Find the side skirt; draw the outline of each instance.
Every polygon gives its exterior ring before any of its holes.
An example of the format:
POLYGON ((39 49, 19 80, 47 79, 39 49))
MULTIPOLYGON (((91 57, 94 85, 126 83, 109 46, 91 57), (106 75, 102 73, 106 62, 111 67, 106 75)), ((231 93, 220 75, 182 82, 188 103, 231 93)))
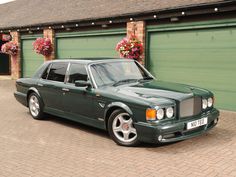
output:
POLYGON ((79 116, 75 114, 51 108, 45 107, 44 110, 44 112, 50 114, 66 119, 70 120, 87 125, 104 130, 106 130, 105 124, 104 121, 99 120, 94 118, 90 118, 83 116, 79 116))

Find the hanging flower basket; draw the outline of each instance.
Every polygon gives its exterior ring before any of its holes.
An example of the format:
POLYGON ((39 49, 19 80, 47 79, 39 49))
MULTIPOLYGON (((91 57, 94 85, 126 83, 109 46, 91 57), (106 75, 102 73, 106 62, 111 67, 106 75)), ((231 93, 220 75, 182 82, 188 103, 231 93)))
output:
POLYGON ((37 38, 33 44, 33 48, 36 53, 39 54, 46 56, 50 56, 53 50, 52 43, 50 39, 48 38, 37 38))
POLYGON ((1 50, 2 53, 8 54, 12 56, 16 56, 18 54, 19 48, 17 43, 12 41, 8 42, 2 45, 1 50))
POLYGON ((132 59, 139 61, 143 60, 142 59, 143 50, 143 46, 141 42, 142 41, 139 41, 135 35, 133 35, 129 38, 124 38, 117 44, 116 49, 119 53, 121 58, 125 58, 132 59))

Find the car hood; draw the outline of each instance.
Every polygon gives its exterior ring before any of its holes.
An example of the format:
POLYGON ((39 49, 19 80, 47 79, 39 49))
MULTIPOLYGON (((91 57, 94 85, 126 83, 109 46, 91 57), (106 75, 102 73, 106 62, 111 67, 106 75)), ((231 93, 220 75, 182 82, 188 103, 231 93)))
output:
POLYGON ((128 84, 118 86, 113 88, 115 92, 115 94, 119 95, 123 97, 123 99, 127 99, 131 97, 147 102, 157 105, 166 104, 170 104, 176 101, 180 101, 196 96, 205 96, 211 94, 209 91, 200 88, 182 84, 166 82, 158 81, 154 80, 146 82, 142 83, 128 84))

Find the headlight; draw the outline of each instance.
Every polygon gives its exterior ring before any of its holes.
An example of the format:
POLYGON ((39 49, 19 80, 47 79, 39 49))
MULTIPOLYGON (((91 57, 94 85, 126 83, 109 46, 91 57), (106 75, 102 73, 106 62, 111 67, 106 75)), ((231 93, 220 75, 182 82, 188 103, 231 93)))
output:
POLYGON ((174 113, 174 109, 172 107, 168 107, 166 110, 166 116, 169 118, 173 117, 174 113))
POLYGON ((205 109, 206 109, 208 105, 208 101, 205 99, 203 99, 202 102, 202 108, 205 109))
POLYGON ((212 107, 213 105, 213 100, 210 96, 210 98, 208 98, 208 107, 212 107))
POLYGON ((158 109, 156 113, 157 119, 160 120, 164 118, 164 110, 162 109, 158 109))

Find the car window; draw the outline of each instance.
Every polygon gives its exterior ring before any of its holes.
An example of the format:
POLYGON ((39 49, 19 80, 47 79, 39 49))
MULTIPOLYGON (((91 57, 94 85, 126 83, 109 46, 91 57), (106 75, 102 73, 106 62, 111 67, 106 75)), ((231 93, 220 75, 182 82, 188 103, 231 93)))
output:
POLYGON ((47 79, 48 74, 50 66, 52 65, 50 64, 49 64, 44 71, 41 77, 43 79, 47 79))
POLYGON ((95 81, 98 87, 99 86, 113 85, 116 83, 120 81, 137 81, 149 77, 149 73, 148 75, 136 62, 124 61, 126 60, 117 62, 100 63, 91 65, 91 71, 95 81))
POLYGON ((78 80, 87 81, 88 79, 88 77, 86 69, 84 64, 74 63, 73 62, 70 66, 69 73, 69 78, 68 82, 71 83, 76 83, 74 82, 78 80))
POLYGON ((61 82, 64 82, 66 72, 68 63, 53 63, 51 67, 49 72, 48 77, 47 79, 49 80, 61 82))

